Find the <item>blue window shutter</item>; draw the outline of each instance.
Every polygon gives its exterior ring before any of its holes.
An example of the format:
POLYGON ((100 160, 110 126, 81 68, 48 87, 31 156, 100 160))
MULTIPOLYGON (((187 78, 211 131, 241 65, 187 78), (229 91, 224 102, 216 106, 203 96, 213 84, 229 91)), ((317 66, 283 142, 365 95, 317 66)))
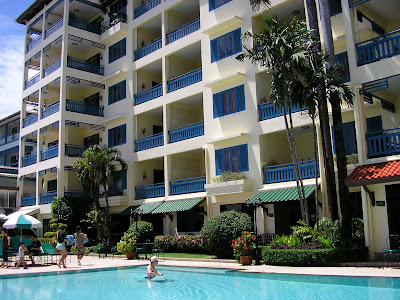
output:
POLYGON ((113 103, 113 96, 114 92, 113 92, 114 90, 112 85, 110 88, 109 86, 108 93, 109 91, 108 98, 108 103, 109 105, 113 103))
POLYGON ((244 89, 244 85, 242 85, 235 88, 236 100, 236 111, 241 111, 245 110, 245 98, 244 89))
POLYGON ((113 130, 115 129, 109 129, 108 132, 108 147, 112 147, 113 145, 113 130))
POLYGON ((218 46, 217 39, 215 39, 210 41, 211 53, 211 63, 212 63, 218 60, 218 46))
POLYGON ((222 150, 216 150, 215 153, 215 161, 216 171, 216 175, 220 175, 221 173, 221 169, 223 169, 223 153, 224 149, 220 149, 222 150))
POLYGON ((113 45, 109 47, 109 62, 110 64, 113 60, 113 49, 114 45, 113 45))
POLYGON ((121 99, 125 99, 126 97, 126 80, 125 80, 121 82, 122 87, 121 88, 122 92, 121 95, 122 95, 121 99))
POLYGON ((209 0, 209 11, 211 11, 215 9, 215 0, 209 0))
POLYGON ((121 42, 121 57, 122 57, 126 55, 126 38, 124 38, 121 42))
POLYGON ((213 116, 214 118, 218 118, 220 116, 219 105, 220 100, 219 102, 220 96, 219 98, 220 93, 218 93, 213 95, 213 116))
POLYGON ((126 142, 126 124, 125 124, 121 126, 121 144, 125 144, 126 142))
POLYGON ((349 154, 357 153, 357 148, 355 132, 355 121, 351 122, 343 123, 343 131, 345 146, 345 151, 346 155, 351 155, 349 154))
POLYGON ((382 118, 381 116, 378 116, 369 118, 366 119, 367 127, 367 133, 379 131, 383 130, 382 122, 382 118))
POLYGON ((237 53, 242 51, 241 34, 241 29, 239 28, 233 32, 234 38, 233 44, 234 46, 234 53, 237 53))
POLYGON ((125 169, 123 170, 121 170, 121 187, 123 190, 127 189, 127 170, 125 169))
POLYGON ((245 144, 239 146, 239 155, 240 171, 249 171, 248 156, 248 148, 247 144, 245 144))
POLYGON ((333 126, 331 126, 332 140, 333 154, 336 154, 335 144, 334 133, 333 126))

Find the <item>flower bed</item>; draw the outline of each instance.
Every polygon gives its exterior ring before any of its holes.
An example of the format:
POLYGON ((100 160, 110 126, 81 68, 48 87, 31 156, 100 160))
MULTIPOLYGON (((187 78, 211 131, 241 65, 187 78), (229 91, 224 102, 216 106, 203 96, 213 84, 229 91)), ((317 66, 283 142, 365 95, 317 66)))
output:
POLYGON ((202 236, 198 235, 182 235, 178 236, 166 235, 164 236, 156 236, 154 241, 155 245, 155 248, 160 248, 164 250, 164 252, 175 253, 175 252, 179 253, 192 253, 205 254, 206 252, 203 242, 202 236))

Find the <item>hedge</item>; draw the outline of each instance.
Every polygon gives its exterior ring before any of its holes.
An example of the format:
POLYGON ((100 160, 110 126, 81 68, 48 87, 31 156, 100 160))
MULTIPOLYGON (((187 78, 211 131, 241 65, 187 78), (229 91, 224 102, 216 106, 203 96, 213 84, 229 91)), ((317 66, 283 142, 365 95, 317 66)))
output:
POLYGON ((154 241, 155 245, 155 248, 161 248, 164 252, 175 253, 188 253, 205 254, 206 252, 203 241, 203 237, 198 235, 182 235, 178 236, 167 235, 163 236, 156 236, 154 241))
POLYGON ((306 250, 298 249, 272 249, 267 246, 262 248, 262 259, 265 264, 274 265, 299 266, 322 266, 336 263, 353 262, 366 261, 368 257, 368 247, 341 248, 319 249, 306 250))

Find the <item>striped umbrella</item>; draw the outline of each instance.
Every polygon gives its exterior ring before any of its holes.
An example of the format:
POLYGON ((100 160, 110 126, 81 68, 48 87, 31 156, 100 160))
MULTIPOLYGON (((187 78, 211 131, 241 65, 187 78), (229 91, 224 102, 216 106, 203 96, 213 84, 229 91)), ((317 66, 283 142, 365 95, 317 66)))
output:
POLYGON ((21 229, 25 229, 40 228, 43 226, 41 222, 35 218, 34 217, 22 214, 16 214, 12 216, 2 225, 6 229, 12 229, 16 228, 21 229))

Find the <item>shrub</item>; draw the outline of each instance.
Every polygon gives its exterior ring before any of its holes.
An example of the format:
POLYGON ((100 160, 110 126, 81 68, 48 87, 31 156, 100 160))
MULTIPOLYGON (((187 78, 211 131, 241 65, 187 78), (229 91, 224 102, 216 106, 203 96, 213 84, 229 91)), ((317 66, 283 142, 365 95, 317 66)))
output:
POLYGON ((135 236, 131 236, 127 233, 124 233, 124 234, 123 238, 122 236, 120 242, 117 243, 117 249, 119 253, 131 253, 135 251, 136 247, 136 241, 134 237, 135 236))
POLYGON ((153 243, 155 236, 153 226, 151 223, 144 221, 138 221, 137 223, 135 222, 131 224, 127 232, 128 235, 133 236, 137 238, 137 243, 143 243, 147 241, 148 240, 153 243))
POLYGON ((44 233, 44 238, 48 238, 51 239, 53 236, 57 234, 57 232, 48 232, 44 233))
POLYGON ((205 247, 209 253, 215 255, 219 258, 232 258, 232 251, 231 247, 232 240, 240 236, 243 232, 250 231, 252 227, 252 224, 250 216, 244 213, 240 213, 233 211, 226 211, 208 219, 204 223, 203 227, 201 230, 201 234, 204 238, 205 247))
POLYGON ((240 259, 240 256, 252 256, 254 251, 256 248, 256 236, 251 234, 250 232, 244 232, 241 236, 236 239, 232 240, 232 244, 231 246, 233 249, 234 256, 237 261, 241 260, 240 259))
POLYGON ((203 237, 199 235, 182 235, 178 236, 166 235, 164 236, 156 236, 154 241, 155 245, 155 248, 160 248, 164 250, 164 252, 175 253, 175 252, 180 253, 193 253, 202 254, 206 252, 204 246, 203 237))
POLYGON ((245 175, 239 171, 235 172, 227 171, 223 171, 220 176, 215 176, 217 177, 212 178, 212 182, 215 183, 231 181, 236 180, 240 180, 245 178, 245 175))

